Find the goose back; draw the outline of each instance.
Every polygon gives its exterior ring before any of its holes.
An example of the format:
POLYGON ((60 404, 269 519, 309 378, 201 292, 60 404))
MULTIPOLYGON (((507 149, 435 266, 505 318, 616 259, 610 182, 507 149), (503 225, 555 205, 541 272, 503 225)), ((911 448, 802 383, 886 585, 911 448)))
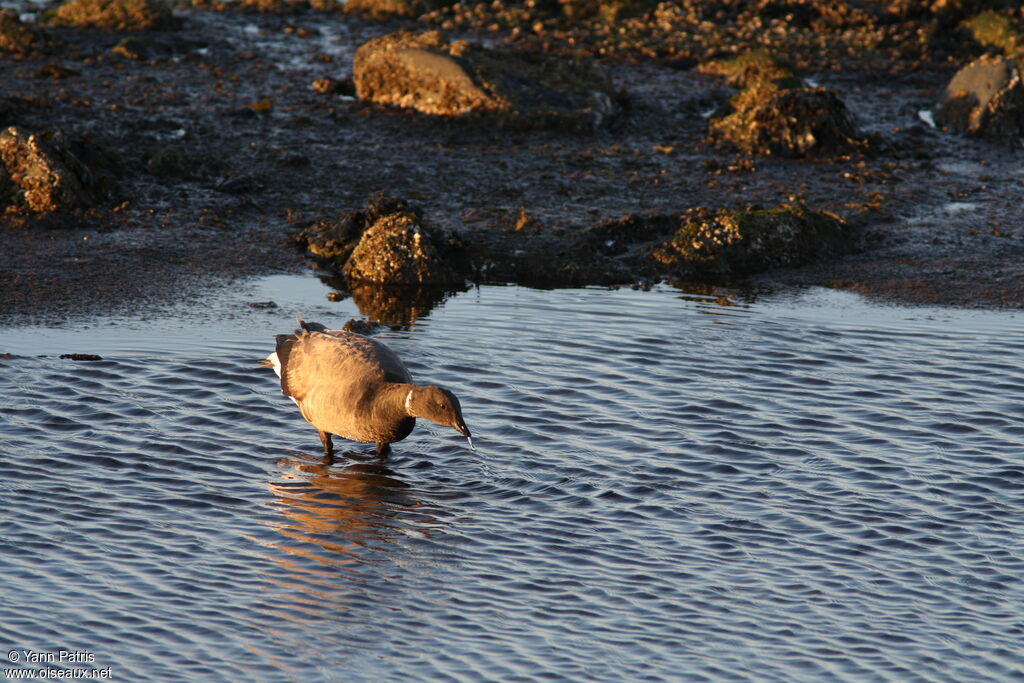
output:
POLYGON ((314 323, 304 323, 303 328, 290 335, 278 335, 276 351, 281 365, 281 391, 297 402, 304 418, 319 430, 357 441, 391 442, 400 440, 411 432, 415 422, 402 408, 406 390, 394 385, 411 383, 412 377, 398 356, 382 344, 364 336, 343 331, 330 331, 314 323))

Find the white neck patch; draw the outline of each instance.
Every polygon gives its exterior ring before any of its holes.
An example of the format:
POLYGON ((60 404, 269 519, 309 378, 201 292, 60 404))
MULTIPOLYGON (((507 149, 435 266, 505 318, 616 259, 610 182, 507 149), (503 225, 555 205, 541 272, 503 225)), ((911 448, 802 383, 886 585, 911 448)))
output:
POLYGON ((405 399, 404 406, 406 413, 411 416, 411 403, 413 396, 413 389, 410 389, 405 399))

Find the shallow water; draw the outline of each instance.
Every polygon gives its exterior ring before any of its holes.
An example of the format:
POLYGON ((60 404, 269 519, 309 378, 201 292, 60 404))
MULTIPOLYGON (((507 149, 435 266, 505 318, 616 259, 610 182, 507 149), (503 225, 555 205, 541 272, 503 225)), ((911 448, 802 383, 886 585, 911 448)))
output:
POLYGON ((104 321, 42 334, 31 327, 0 330, 0 404, 0 582, 0 642, 23 652, 85 651, 120 680, 685 680, 776 679, 982 680, 1024 677, 1024 339, 1017 314, 878 307, 846 294, 814 289, 737 302, 662 289, 652 292, 485 287, 454 297, 410 326, 378 333, 404 357, 417 378, 447 385, 461 397, 478 451, 453 431, 423 423, 383 464, 364 454, 323 466, 317 436, 280 392, 272 373, 255 365, 295 314, 337 326, 357 313, 351 301, 328 304, 317 280, 279 276, 215 297, 210 309, 157 320, 104 321), (102 361, 76 362, 56 357, 63 352, 99 353, 102 361), (279 306, 265 311, 245 305, 268 298, 279 306))

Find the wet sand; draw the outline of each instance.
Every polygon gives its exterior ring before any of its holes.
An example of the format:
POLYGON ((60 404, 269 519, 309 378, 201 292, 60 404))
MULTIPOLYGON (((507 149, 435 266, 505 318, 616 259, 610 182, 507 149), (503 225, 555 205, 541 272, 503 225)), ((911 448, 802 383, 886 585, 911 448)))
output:
MULTIPOLYGON (((937 53, 930 60, 874 54, 846 59, 797 60, 801 76, 838 92, 872 143, 867 153, 829 159, 788 159, 742 155, 707 140, 707 114, 736 91, 720 80, 697 72, 693 61, 625 52, 600 60, 615 82, 629 91, 630 112, 616 127, 592 134, 469 125, 359 102, 344 94, 354 49, 370 38, 402 28, 431 27, 411 19, 379 23, 348 15, 305 10, 276 16, 179 8, 180 30, 136 34, 150 53, 147 59, 131 60, 110 51, 125 35, 69 29, 49 29, 49 42, 35 54, 2 57, 4 76, 0 92, 6 123, 32 131, 61 130, 80 136, 101 152, 111 196, 96 209, 44 219, 7 214, 2 231, 0 312, 10 320, 66 318, 95 311, 150 308, 192 297, 248 276, 308 268, 293 236, 303 227, 361 207, 374 192, 385 190, 418 205, 433 225, 471 238, 561 241, 596 223, 633 214, 680 213, 695 206, 738 208, 793 202, 840 215, 864 228, 864 249, 845 258, 798 269, 778 270, 723 287, 822 284, 904 302, 979 307, 1020 307, 1024 299, 1024 234, 1020 227, 1020 146, 1015 143, 970 139, 929 127, 918 113, 932 107, 959 63, 937 53), (319 93, 311 84, 322 77, 343 82, 337 92, 319 93), (528 235, 513 230, 524 215, 531 219, 528 235)), ((511 40, 521 48, 571 52, 563 36, 553 30, 541 41, 511 40)), ((499 32, 488 38, 499 43, 513 35, 499 32)))

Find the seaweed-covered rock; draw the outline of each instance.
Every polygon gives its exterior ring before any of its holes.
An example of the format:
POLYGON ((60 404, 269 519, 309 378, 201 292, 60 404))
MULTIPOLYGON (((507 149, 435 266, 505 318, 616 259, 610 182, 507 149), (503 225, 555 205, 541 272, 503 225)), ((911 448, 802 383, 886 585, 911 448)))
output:
POLYGON ((49 24, 98 29, 108 31, 136 31, 154 29, 168 29, 175 28, 177 24, 168 5, 162 0, 69 0, 61 5, 45 14, 44 18, 49 24))
POLYGON ((673 276, 701 278, 741 277, 777 267, 795 266, 850 251, 856 243, 852 230, 841 220, 828 214, 790 208, 751 211, 723 210, 714 211, 701 208, 689 211, 683 218, 681 227, 667 240, 656 247, 651 254, 652 259, 663 268, 668 266, 673 276))
POLYGON ((509 123, 530 126, 559 125, 590 131, 609 123, 620 111, 611 82, 597 67, 555 57, 494 50, 464 41, 449 42, 440 31, 421 33, 396 32, 367 42, 356 51, 353 68, 356 91, 360 99, 414 109, 427 114, 456 117, 472 114, 485 114, 509 123))
POLYGON ((1021 78, 1021 63, 1004 57, 986 55, 976 60, 958 71, 947 86, 944 95, 934 112, 937 121, 961 133, 975 136, 1001 138, 1024 135, 1024 85, 1021 78))
POLYGON ((16 12, 9 10, 0 10, 0 51, 5 52, 26 53, 32 51, 39 39, 38 31, 34 27, 27 25, 21 21, 16 12))
POLYGON ((9 208, 39 213, 47 213, 89 207, 103 196, 99 180, 75 155, 59 133, 48 141, 13 126, 0 133, 0 158, 3 168, 0 174, 0 194, 9 208))
POLYGON ((848 153, 863 145, 852 119, 844 103, 832 92, 823 88, 808 88, 796 79, 778 79, 760 78, 733 97, 723 111, 709 123, 709 133, 712 138, 727 141, 747 154, 771 154, 794 157, 848 153))

